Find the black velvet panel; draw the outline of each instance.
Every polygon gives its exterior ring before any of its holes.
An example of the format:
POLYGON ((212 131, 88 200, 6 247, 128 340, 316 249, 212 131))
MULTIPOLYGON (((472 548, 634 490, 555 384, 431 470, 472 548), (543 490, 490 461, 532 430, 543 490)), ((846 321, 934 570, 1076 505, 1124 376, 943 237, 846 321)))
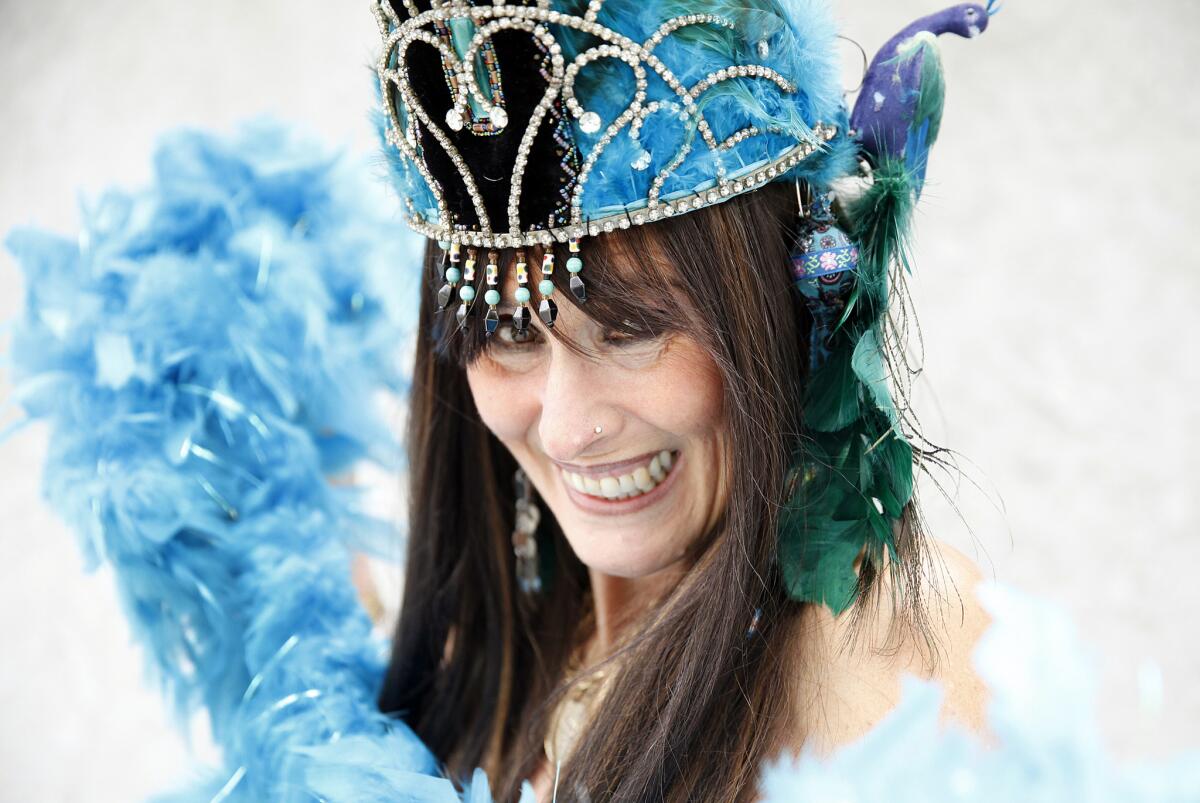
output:
MULTIPOLYGON (((547 84, 543 71, 549 72, 549 55, 541 44, 524 30, 506 30, 492 37, 509 125, 498 133, 480 134, 472 131, 469 122, 459 131, 452 131, 443 121, 453 102, 439 52, 423 42, 414 42, 409 46, 406 66, 412 92, 431 119, 455 146, 474 178, 494 232, 508 231, 507 208, 516 153, 534 108, 544 95, 547 84)), ((575 185, 580 159, 561 101, 557 101, 540 125, 527 160, 519 208, 522 231, 566 224, 569 214, 569 196, 575 185)), ((481 226, 463 180, 444 149, 422 123, 418 122, 418 141, 427 168, 441 186, 445 201, 456 221, 472 230, 481 226)), ((402 1, 389 0, 401 19, 409 18, 402 1)), ((427 10, 428 2, 416 2, 417 9, 427 10)))

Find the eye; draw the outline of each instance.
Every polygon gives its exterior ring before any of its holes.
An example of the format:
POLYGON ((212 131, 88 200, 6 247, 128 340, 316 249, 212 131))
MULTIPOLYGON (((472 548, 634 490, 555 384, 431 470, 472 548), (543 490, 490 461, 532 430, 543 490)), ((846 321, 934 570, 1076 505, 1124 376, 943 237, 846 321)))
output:
POLYGON ((975 19, 978 15, 977 10, 973 8, 969 8, 966 12, 966 16, 970 19, 975 19))
POLYGON ((652 330, 626 321, 624 329, 608 329, 603 336, 603 343, 618 347, 625 347, 650 342, 658 339, 659 335, 652 330))
POLYGON ((532 323, 525 329, 523 333, 519 333, 513 323, 511 314, 505 314, 500 317, 499 325, 495 333, 489 340, 501 348, 523 349, 532 347, 540 343, 542 337, 539 331, 532 323))
POLYGON ((630 367, 629 360, 634 360, 640 365, 661 356, 672 340, 672 333, 655 327, 626 323, 621 329, 609 329, 603 334, 600 344, 614 359, 625 361, 621 363, 630 367))
POLYGON ((637 342, 641 340, 643 336, 639 334, 632 333, 616 330, 609 330, 604 334, 603 339, 605 343, 621 346, 637 342))

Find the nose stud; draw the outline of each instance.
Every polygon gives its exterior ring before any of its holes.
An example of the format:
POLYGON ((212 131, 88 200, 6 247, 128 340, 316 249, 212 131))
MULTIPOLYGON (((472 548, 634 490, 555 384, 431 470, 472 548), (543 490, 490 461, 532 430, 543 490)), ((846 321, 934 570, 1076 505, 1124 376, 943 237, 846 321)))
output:
POLYGON ((594 433, 598 435, 602 433, 603 429, 604 428, 600 425, 596 425, 594 429, 594 433))

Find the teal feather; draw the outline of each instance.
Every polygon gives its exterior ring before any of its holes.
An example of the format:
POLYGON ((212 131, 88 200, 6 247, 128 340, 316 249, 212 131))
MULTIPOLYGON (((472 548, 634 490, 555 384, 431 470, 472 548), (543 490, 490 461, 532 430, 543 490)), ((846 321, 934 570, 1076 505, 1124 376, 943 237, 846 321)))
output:
POLYGON ((805 426, 810 436, 797 455, 790 496, 781 513, 779 551, 781 573, 792 598, 825 604, 837 615, 853 603, 858 585, 853 560, 864 548, 866 559, 878 565, 886 553, 895 554, 893 531, 913 493, 913 450, 901 431, 898 411, 892 395, 883 328, 890 290, 889 271, 894 264, 908 269, 907 240, 918 178, 901 158, 889 158, 880 163, 870 189, 850 208, 843 210, 854 225, 852 235, 859 245, 859 265, 845 314, 829 340, 829 358, 810 376, 805 399, 805 426))
POLYGON ((905 60, 920 59, 920 79, 916 94, 916 106, 909 126, 904 155, 907 170, 915 177, 914 200, 919 199, 925 178, 929 154, 940 133, 945 97, 944 71, 936 35, 922 31, 900 46, 897 58, 905 60))
POLYGON ((867 330, 855 345, 851 361, 853 376, 870 397, 876 408, 884 412, 894 424, 896 416, 895 408, 891 397, 885 360, 876 332, 873 328, 867 330))
POLYGON ((818 432, 829 432, 841 430, 849 426, 861 416, 861 405, 853 370, 853 351, 839 347, 810 377, 805 407, 806 424, 810 430, 818 432))
POLYGON ((882 161, 874 171, 872 185, 864 195, 845 210, 846 217, 854 222, 853 236, 860 243, 860 279, 845 317, 862 301, 869 304, 867 315, 873 318, 882 313, 887 301, 887 283, 888 269, 893 260, 910 272, 908 241, 910 223, 915 203, 915 176, 909 171, 905 162, 899 159, 891 158, 882 161))

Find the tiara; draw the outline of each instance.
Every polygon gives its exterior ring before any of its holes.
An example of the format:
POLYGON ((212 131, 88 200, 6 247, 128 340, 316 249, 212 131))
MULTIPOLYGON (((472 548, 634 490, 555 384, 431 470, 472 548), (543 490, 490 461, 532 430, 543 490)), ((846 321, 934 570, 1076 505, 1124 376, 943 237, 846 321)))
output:
MULTIPOLYGON (((401 191, 407 225, 441 244, 439 310, 459 297, 459 323, 467 319, 479 289, 488 305, 486 333, 496 331, 500 278, 496 249, 543 246, 538 315, 550 327, 556 317, 553 243, 569 243, 569 288, 579 303, 587 300, 580 243, 584 238, 657 221, 712 205, 800 172, 805 163, 828 152, 846 126, 814 118, 819 105, 839 121, 845 117, 826 57, 831 48, 820 25, 807 18, 805 31, 816 30, 806 42, 796 31, 796 20, 778 16, 773 26, 711 13, 690 13, 651 20, 627 0, 591 0, 581 14, 557 9, 549 2, 471 6, 459 1, 420 9, 413 1, 376 0, 373 6, 384 43, 377 68, 383 102, 383 134, 401 191), (707 47, 676 41, 691 34, 719 44, 707 47), (484 285, 477 286, 481 249, 487 249, 484 285), (734 90, 749 92, 755 103, 734 100, 734 90)), ((532 296, 528 265, 520 252, 515 261, 518 309, 513 325, 527 324, 532 296)))

